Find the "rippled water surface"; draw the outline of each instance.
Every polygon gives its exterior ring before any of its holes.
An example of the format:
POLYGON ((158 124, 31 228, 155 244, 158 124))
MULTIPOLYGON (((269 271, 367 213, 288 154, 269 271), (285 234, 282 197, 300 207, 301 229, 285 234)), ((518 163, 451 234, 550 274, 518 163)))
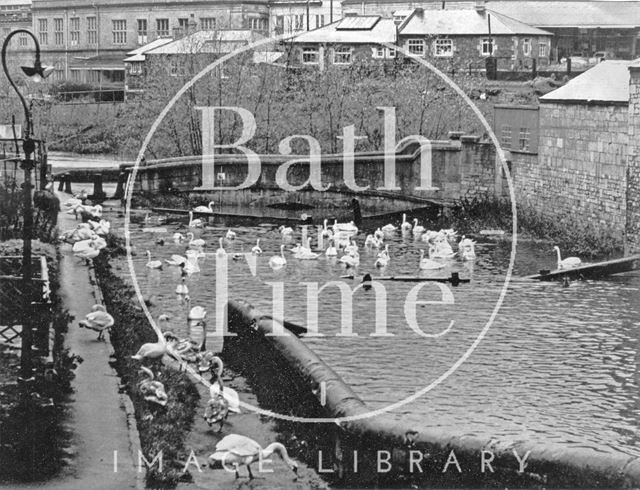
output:
MULTIPOLYGON (((456 433, 504 440, 529 440, 589 448, 601 452, 622 452, 639 456, 638 440, 638 332, 640 325, 640 274, 619 275, 602 281, 576 282, 565 288, 559 283, 531 283, 516 279, 542 268, 553 268, 556 259, 549 243, 519 242, 513 279, 497 317, 480 345, 453 374, 422 397, 391 412, 418 427, 439 426, 456 433)), ((327 288, 319 299, 319 328, 324 337, 304 340, 373 408, 382 408, 413 395, 443 375, 468 349, 486 325, 501 294, 510 257, 511 241, 478 243, 473 265, 453 260, 445 271, 421 273, 417 266, 422 243, 398 234, 389 238, 392 260, 384 272, 374 270, 375 252, 362 251, 358 273, 370 272, 374 275, 449 275, 452 270, 473 281, 451 289, 455 304, 427 304, 416 307, 418 327, 426 334, 438 334, 454 322, 450 331, 439 338, 423 338, 408 326, 404 310, 407 296, 417 283, 383 282, 388 301, 376 304, 374 292, 360 290, 354 295, 353 330, 357 337, 340 337, 341 305, 337 288, 327 288), (372 337, 381 304, 386 304, 389 337, 372 337)), ((228 261, 230 299, 245 299, 267 313, 271 313, 272 283, 283 283, 286 320, 307 325, 307 286, 303 284, 342 281, 355 288, 356 281, 340 278, 345 268, 323 255, 316 261, 298 261, 287 251, 287 267, 274 273, 268 265, 268 258, 276 254, 282 241, 275 224, 215 223, 195 234, 207 242, 206 251, 213 254, 228 226, 233 226, 238 238, 223 245, 228 252, 249 251, 259 236, 264 251, 253 274, 246 261, 228 261)), ((178 224, 158 224, 154 215, 145 226, 167 226, 168 234, 145 233, 141 225, 132 225, 132 243, 140 253, 134 258, 136 274, 144 294, 155 294, 164 311, 172 313, 172 329, 186 335, 186 307, 178 302, 174 291, 181 275, 176 268, 166 267, 161 272, 147 269, 144 251, 150 249, 154 258, 164 259, 175 253, 184 254, 185 245, 175 245, 170 238, 178 224), (166 239, 164 247, 155 243, 159 235, 166 239)), ((200 259, 201 272, 187 279, 193 304, 203 305, 213 317, 215 309, 215 256, 200 259)), ((443 294, 434 282, 424 284, 419 300, 438 302, 443 294)), ((301 238, 299 227, 287 249, 301 238)), ((361 246, 364 240, 362 231, 356 238, 361 246)))

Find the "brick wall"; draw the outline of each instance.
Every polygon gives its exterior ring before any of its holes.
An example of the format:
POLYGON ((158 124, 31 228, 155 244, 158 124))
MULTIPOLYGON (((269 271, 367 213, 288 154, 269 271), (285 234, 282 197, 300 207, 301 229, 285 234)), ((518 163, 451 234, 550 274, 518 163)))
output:
POLYGON ((628 130, 629 143, 628 154, 626 214, 626 250, 630 253, 640 253, 640 66, 631 66, 630 71, 630 98, 628 110, 628 117, 629 121, 628 130))
POLYGON ((540 109, 540 131, 539 152, 537 158, 514 154, 513 163, 517 198, 520 203, 528 204, 550 217, 572 216, 575 221, 588 222, 615 230, 622 239, 626 218, 626 205, 625 201, 628 134, 628 107, 623 105, 551 104, 541 104, 540 109))

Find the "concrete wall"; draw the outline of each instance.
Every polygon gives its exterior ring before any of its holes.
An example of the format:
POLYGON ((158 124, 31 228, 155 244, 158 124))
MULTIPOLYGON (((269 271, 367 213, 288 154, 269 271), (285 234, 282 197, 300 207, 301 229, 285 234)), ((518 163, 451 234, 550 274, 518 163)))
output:
POLYGON ((540 135, 538 156, 513 153, 513 163, 517 198, 520 203, 532 205, 535 209, 552 218, 571 216, 576 220, 619 230, 621 239, 626 221, 626 205, 625 201, 628 134, 628 109, 626 105, 558 104, 540 104, 540 135))
POLYGON ((628 110, 628 117, 629 121, 628 130, 629 143, 628 150, 628 159, 626 209, 626 248, 629 253, 640 253, 640 64, 630 68, 630 98, 628 110))
MULTIPOLYGON (((474 137, 462 137, 462 140, 433 142, 432 161, 432 181, 437 190, 425 191, 416 189, 420 184, 420 154, 416 144, 410 144, 400 150, 396 157, 396 183, 401 189, 396 191, 379 190, 384 184, 384 154, 378 153, 356 154, 355 169, 356 183, 360 186, 370 185, 370 190, 356 193, 361 197, 370 199, 363 205, 378 210, 396 209, 400 203, 410 201, 428 203, 450 204, 464 196, 472 197, 477 195, 501 193, 504 188, 501 177, 496 178, 496 161, 494 148, 491 144, 480 142, 474 137)), ((351 199, 355 193, 344 183, 342 155, 324 155, 322 159, 322 184, 331 183, 331 188, 327 192, 308 189, 292 192, 283 192, 275 180, 276 171, 283 163, 296 158, 272 155, 261 157, 261 175, 258 183, 248 190, 218 191, 200 191, 208 198, 224 204, 258 206, 288 202, 301 202, 315 206, 340 206, 351 199)), ((148 162, 148 166, 139 169, 135 189, 147 192, 166 192, 171 191, 191 192, 202 182, 202 160, 194 158, 161 162, 148 162)), ((224 174, 224 181, 216 182, 217 187, 240 185, 246 177, 247 167, 243 156, 222 155, 216 160, 215 175, 224 174)), ((287 178, 291 185, 299 185, 308 179, 308 163, 292 166, 287 178)))

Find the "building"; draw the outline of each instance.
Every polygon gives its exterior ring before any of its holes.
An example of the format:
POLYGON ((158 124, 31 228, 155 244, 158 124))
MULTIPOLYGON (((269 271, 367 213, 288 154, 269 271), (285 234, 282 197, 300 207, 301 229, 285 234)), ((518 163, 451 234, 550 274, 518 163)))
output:
POLYGON ((596 52, 609 51, 618 59, 633 59, 640 54, 640 1, 634 0, 612 1, 604 0, 567 0, 563 1, 525 0, 483 0, 455 1, 429 0, 423 1, 401 0, 342 0, 342 8, 344 14, 393 16, 395 12, 402 12, 408 9, 421 8, 428 10, 442 10, 469 9, 479 5, 485 5, 488 9, 526 24, 553 33, 551 58, 556 61, 563 57, 577 55, 591 58, 596 52))
MULTIPOLYGON (((517 199, 520 204, 526 204, 555 219, 566 219, 616 230, 620 239, 627 223, 626 208, 628 162, 630 153, 630 136, 630 61, 615 60, 602 62, 554 91, 540 98, 539 112, 539 136, 537 150, 522 151, 502 140, 504 146, 510 147, 517 199)), ((501 127, 495 127, 500 138, 501 127)))
MULTIPOLYGON (((31 0, 0 0, 0 29, 2 40, 11 32, 17 29, 26 29, 30 30, 32 25, 31 10, 31 0)), ((32 46, 31 41, 27 41, 26 36, 19 36, 17 41, 12 47, 18 48, 23 47, 32 46)))
POLYGON ((459 69, 478 68, 485 68, 485 59, 491 55, 498 60, 498 69, 530 69, 533 65, 542 66, 549 64, 549 55, 552 35, 548 32, 528 25, 480 6, 476 8, 444 10, 425 10, 417 7, 402 23, 398 29, 398 42, 411 56, 422 57, 459 69))
POLYGON ((397 50, 385 46, 379 43, 386 43, 395 45, 397 38, 397 27, 393 19, 385 19, 378 16, 349 16, 330 25, 297 35, 286 42, 291 44, 290 57, 290 63, 317 67, 322 69, 327 65, 350 65, 357 59, 369 60, 374 59, 384 60, 395 59, 397 50))
POLYGON ((293 59, 303 64, 310 65, 327 63, 348 65, 357 55, 375 59, 394 59, 397 55, 396 50, 378 44, 384 42, 403 47, 405 56, 427 59, 434 63, 461 70, 485 68, 485 59, 492 54, 498 61, 499 67, 505 69, 516 69, 531 68, 535 62, 540 66, 548 64, 551 34, 485 9, 470 9, 427 11, 417 8, 410 11, 398 11, 394 19, 374 15, 364 16, 347 16, 342 20, 331 25, 295 36, 290 42, 298 48, 293 59))
POLYGON ((176 38, 197 30, 238 29, 248 29, 267 34, 269 25, 269 11, 268 0, 248 0, 239 2, 228 0, 183 0, 179 2, 156 2, 148 0, 141 0, 134 3, 123 0, 98 0, 91 2, 80 0, 33 0, 33 30, 40 39, 44 58, 56 67, 55 79, 87 83, 104 88, 114 87, 123 88, 125 76, 123 60, 129 52, 159 38, 172 37, 176 38))
POLYGON ((342 12, 340 0, 272 0, 270 3, 270 13, 271 21, 270 32, 271 36, 288 35, 319 28, 338 20, 342 17, 342 12))

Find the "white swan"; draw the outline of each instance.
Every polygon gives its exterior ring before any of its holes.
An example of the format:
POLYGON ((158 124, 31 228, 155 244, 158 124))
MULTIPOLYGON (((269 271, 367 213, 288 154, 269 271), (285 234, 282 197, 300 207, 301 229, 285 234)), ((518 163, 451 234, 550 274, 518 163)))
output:
POLYGON ((216 257, 221 258, 226 258, 226 252, 223 246, 223 240, 222 236, 219 240, 219 247, 216 252, 216 257))
POLYGON ((208 213, 213 214, 214 212, 213 206, 214 207, 216 202, 212 201, 210 202, 209 202, 208 206, 201 205, 196 207, 193 211, 200 213, 208 213))
POLYGON ((339 259, 339 263, 340 262, 346 266, 347 268, 351 267, 355 267, 359 265, 360 261, 359 259, 359 255, 357 251, 346 254, 339 259))
POLYGON ((227 467, 232 465, 235 469, 236 478, 239 478, 238 467, 243 466, 247 467, 249 478, 253 480, 253 475, 250 468, 250 464, 259 460, 263 461, 275 453, 279 455, 297 476, 298 466, 288 455, 286 448, 282 444, 275 442, 269 445, 264 449, 255 441, 245 436, 235 434, 231 434, 226 436, 216 444, 215 452, 209 456, 208 461, 211 466, 216 462, 224 464, 227 467))
POLYGON ((201 219, 194 219, 193 216, 193 211, 189 211, 189 221, 188 226, 191 227, 200 228, 204 225, 201 219))
MULTIPOLYGON (((153 343, 146 343, 141 346, 136 354, 130 357, 133 359, 141 361, 145 359, 157 359, 162 358, 167 351, 168 344, 167 343, 167 339, 169 338, 177 340, 172 334, 168 333, 162 334, 162 331, 153 329, 157 336, 157 341, 153 343)), ((166 322, 169 318, 165 315, 160 315, 158 322, 166 322)))
POLYGON ((200 272, 200 267, 198 263, 198 252, 191 250, 187 250, 187 258, 185 262, 181 265, 183 273, 187 275, 191 275, 191 274, 200 272))
POLYGON ((258 238, 256 244, 252 249, 251 252, 255 255, 261 255, 263 252, 261 248, 260 247, 260 238, 258 238))
POLYGON ((387 255, 378 256, 375 262, 374 265, 377 268, 383 268, 387 266, 390 261, 390 257, 387 255))
POLYGON ((151 402, 164 406, 167 404, 168 399, 164 385, 160 382, 154 380, 154 373, 149 368, 141 367, 142 372, 148 377, 139 381, 138 387, 145 400, 151 402))
POLYGON ((98 256, 99 255, 99 251, 94 245, 95 242, 92 241, 90 247, 81 250, 73 253, 75 256, 89 261, 98 256))
MULTIPOLYGON (((190 309, 190 310, 187 317, 188 321, 201 321, 205 320, 207 313, 206 309, 205 309, 201 306, 195 306, 190 309)), ((190 304, 190 300, 189 298, 189 302, 190 304)))
POLYGON ((181 279, 181 283, 177 285, 175 290, 176 294, 181 295, 187 295, 189 294, 189 290, 185 282, 185 278, 184 277, 181 279))
POLYGON ((446 264, 441 262, 438 262, 432 259, 435 249, 432 245, 429 249, 429 258, 424 258, 424 251, 422 248, 420 257, 419 268, 423 270, 434 270, 444 268, 446 264))
POLYGON ((332 226, 334 234, 340 232, 347 233, 352 235, 358 233, 358 229, 354 222, 352 221, 348 223, 340 223, 336 220, 334 220, 334 225, 332 226))
POLYGON ((295 258, 301 260, 313 260, 318 258, 319 254, 312 251, 311 248, 311 238, 307 238, 307 247, 301 247, 299 251, 294 255, 295 258))
POLYGON ((278 229, 282 236, 285 237, 292 235, 294 232, 294 230, 290 227, 280 226, 278 229))
POLYGON ((458 245, 458 249, 461 256, 463 260, 472 260, 476 258, 475 249, 475 242, 472 240, 467 238, 463 235, 461 240, 458 245))
POLYGON ((98 332, 97 340, 103 340, 103 336, 105 331, 110 329, 114 324, 114 318, 107 312, 105 307, 101 304, 97 304, 92 307, 92 311, 86 315, 84 320, 79 321, 78 325, 82 328, 87 328, 98 332))
POLYGON ((183 256, 175 254, 173 254, 169 259, 165 259, 165 262, 172 266, 179 266, 185 263, 186 263, 187 259, 183 256))
POLYGON ((384 233, 380 227, 376 229, 376 230, 374 233, 374 237, 379 240, 383 240, 384 238, 384 233))
POLYGON ((323 223, 323 228, 321 234, 322 237, 325 238, 332 238, 333 234, 333 232, 332 231, 328 229, 327 224, 328 224, 328 220, 326 218, 323 223))
POLYGON ((402 221, 401 228, 402 232, 406 232, 411 231, 412 227, 412 226, 406 219, 406 214, 403 213, 402 217, 402 221))
POLYGON ((147 268, 152 269, 162 269, 162 262, 159 260, 151 260, 151 252, 147 249, 146 254, 148 259, 146 264, 145 264, 147 268))
POLYGON ((172 238, 173 238, 174 243, 179 244, 183 241, 185 240, 185 238, 181 233, 177 232, 175 233, 174 233, 172 238))
POLYGON ((190 232, 187 233, 187 237, 189 240, 189 247, 192 248, 201 248, 205 246, 206 242, 202 239, 195 239, 195 237, 194 233, 190 232))
POLYGON ((421 225, 418 224, 418 219, 416 218, 414 218, 413 234, 416 235, 420 235, 426 231, 425 227, 421 225))
POLYGON ((384 233, 392 233, 396 231, 397 229, 397 227, 391 224, 386 224, 388 225, 384 225, 381 229, 383 232, 384 233))
POLYGON ((276 269, 285 266, 287 262, 284 256, 284 245, 281 245, 280 250, 280 255, 272 256, 269 260, 269 264, 272 269, 276 269))
POLYGON ((225 236, 225 237, 228 241, 232 241, 233 240, 236 238, 236 233, 230 229, 229 228, 225 236))
POLYGON ((570 257, 563 259, 561 258, 561 254, 560 250, 558 246, 554 246, 554 250, 557 254, 557 269, 568 269, 577 267, 581 265, 582 263, 581 259, 577 257, 570 257))
POLYGON ((325 255, 328 257, 333 257, 337 256, 338 252, 335 246, 333 238, 332 237, 329 241, 329 245, 325 251, 325 255))
POLYGON ((390 245, 386 244, 384 250, 378 253, 377 257, 379 258, 382 257, 390 258, 389 250, 389 246, 390 245))

